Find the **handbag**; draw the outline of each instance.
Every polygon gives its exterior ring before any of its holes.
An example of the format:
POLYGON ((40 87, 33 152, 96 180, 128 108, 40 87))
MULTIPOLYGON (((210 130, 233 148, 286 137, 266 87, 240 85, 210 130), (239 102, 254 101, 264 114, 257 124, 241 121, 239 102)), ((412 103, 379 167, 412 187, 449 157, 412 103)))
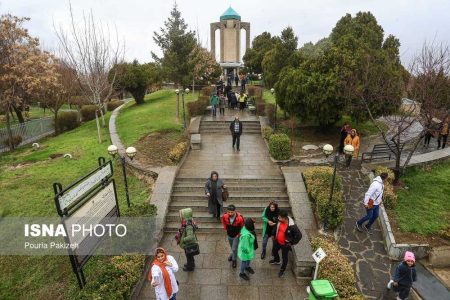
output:
POLYGON ((200 254, 199 246, 198 242, 197 244, 195 244, 188 246, 184 249, 186 254, 190 255, 195 256, 200 254))
POLYGON ((222 201, 224 201, 224 202, 228 200, 229 196, 229 193, 227 188, 222 188, 222 201))
POLYGON ((374 205, 374 203, 384 191, 384 185, 383 184, 382 189, 381 193, 375 198, 375 200, 371 198, 369 200, 367 205, 368 209, 373 209, 374 205))

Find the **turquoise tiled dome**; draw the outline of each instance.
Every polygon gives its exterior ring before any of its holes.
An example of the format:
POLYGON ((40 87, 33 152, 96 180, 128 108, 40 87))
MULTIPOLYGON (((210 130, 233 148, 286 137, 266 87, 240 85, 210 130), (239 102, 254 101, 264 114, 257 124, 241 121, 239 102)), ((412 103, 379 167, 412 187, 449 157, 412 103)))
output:
POLYGON ((226 20, 234 19, 241 20, 241 16, 230 6, 221 16, 220 19, 221 21, 226 20))

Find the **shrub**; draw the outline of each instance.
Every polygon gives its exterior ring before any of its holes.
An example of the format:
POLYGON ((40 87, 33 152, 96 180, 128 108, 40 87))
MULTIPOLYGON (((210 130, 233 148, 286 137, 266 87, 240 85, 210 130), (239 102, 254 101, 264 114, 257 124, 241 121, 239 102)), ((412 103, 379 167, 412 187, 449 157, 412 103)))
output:
POLYGON ((275 120, 275 105, 271 103, 266 103, 266 115, 268 118, 270 123, 273 124, 274 124, 275 120))
POLYGON ((340 299, 354 299, 352 300, 364 299, 362 295, 358 291, 356 287, 357 281, 352 267, 347 257, 346 257, 341 253, 337 244, 333 240, 322 237, 317 237, 312 240, 311 245, 314 252, 319 248, 323 249, 327 255, 321 262, 318 273, 318 278, 328 279, 335 287, 339 295, 340 299))
POLYGON ((394 209, 397 204, 397 195, 394 190, 393 183, 395 176, 394 177, 394 172, 390 169, 386 167, 381 166, 377 166, 375 169, 375 176, 379 176, 382 173, 388 173, 388 178, 385 184, 383 196, 383 205, 384 205, 386 209, 394 209))
POLYGON ((256 102, 256 113, 261 116, 265 116, 266 112, 265 113, 266 105, 264 102, 256 102))
POLYGON ((98 108, 96 105, 84 105, 83 107, 82 105, 80 112, 82 117, 82 121, 84 122, 89 121, 95 119, 96 115, 95 113, 98 108))
POLYGON ((178 143, 169 153, 169 159, 175 163, 179 162, 185 153, 188 148, 188 143, 186 142, 180 142, 182 143, 178 143))
POLYGON ((57 124, 60 131, 72 130, 80 125, 78 112, 74 111, 63 111, 58 114, 57 120, 57 124))
POLYGON ((202 115, 204 111, 204 108, 199 101, 193 101, 195 102, 191 102, 187 103, 187 107, 188 111, 190 117, 199 116, 197 115, 202 115))
POLYGON ((344 211, 345 207, 342 190, 342 181, 340 176, 336 174, 333 196, 330 202, 329 198, 333 173, 333 168, 320 166, 321 167, 315 167, 309 168, 305 171, 303 173, 309 196, 315 204, 316 213, 326 228, 335 229, 344 221, 344 211))
POLYGON ((290 158, 292 153, 291 142, 290 138, 285 134, 272 134, 269 139, 269 151, 272 157, 276 159, 277 160, 286 160, 290 158))
POLYGON ((209 98, 210 95, 214 92, 215 88, 214 86, 207 86, 203 88, 202 88, 201 92, 201 96, 207 96, 209 98))
POLYGON ((143 271, 145 257, 142 255, 122 255, 120 256, 113 256, 110 261, 110 263, 99 263, 99 269, 93 277, 81 291, 74 295, 75 299, 126 299, 130 298, 132 290, 139 279, 143 271))
POLYGON ((273 131, 272 127, 268 126, 263 126, 262 129, 262 134, 265 139, 268 140, 273 133, 273 131))
MULTIPOLYGON (((12 138, 12 143, 14 148, 15 148, 20 145, 20 144, 22 141, 22 137, 19 135, 13 135, 12 138)), ((6 138, 2 140, 2 144, 7 147, 9 147, 9 137, 6 137, 6 138)))
POLYGON ((112 111, 115 110, 115 109, 123 104, 123 101, 122 101, 115 99, 106 103, 108 104, 106 106, 108 111, 112 111))

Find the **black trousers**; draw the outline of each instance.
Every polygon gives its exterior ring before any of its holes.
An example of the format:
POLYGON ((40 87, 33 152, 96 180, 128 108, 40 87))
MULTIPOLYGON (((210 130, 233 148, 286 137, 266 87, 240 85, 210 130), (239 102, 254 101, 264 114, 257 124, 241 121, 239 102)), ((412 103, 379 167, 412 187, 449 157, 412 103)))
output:
POLYGON ((441 148, 441 138, 442 140, 442 149, 444 149, 446 145, 447 141, 448 135, 440 135, 438 139, 438 149, 441 148))
POLYGON ((194 256, 192 255, 190 255, 185 252, 186 257, 187 261, 187 263, 186 267, 191 269, 195 268, 195 263, 194 256))
POLYGON ((424 145, 427 146, 429 145, 431 140, 432 134, 427 133, 425 134, 424 145))
POLYGON ((225 108, 224 107, 222 108, 221 106, 220 110, 220 114, 223 116, 225 113, 225 108))
POLYGON ((273 255, 275 261, 280 261, 279 251, 281 248, 282 255, 282 259, 281 270, 285 271, 287 266, 288 260, 288 253, 289 255, 290 246, 284 245, 280 245, 275 238, 273 245, 272 251, 272 255, 273 255))
POLYGON ((233 148, 236 144, 238 151, 240 148, 240 134, 233 133, 233 148))

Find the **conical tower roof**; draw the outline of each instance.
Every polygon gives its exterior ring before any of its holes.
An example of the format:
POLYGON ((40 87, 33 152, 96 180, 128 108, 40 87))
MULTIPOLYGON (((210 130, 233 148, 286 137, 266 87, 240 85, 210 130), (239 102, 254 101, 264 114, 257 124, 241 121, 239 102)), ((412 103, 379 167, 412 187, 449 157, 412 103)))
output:
POLYGON ((241 16, 230 6, 221 16, 220 19, 221 21, 226 20, 234 19, 241 20, 241 16))

